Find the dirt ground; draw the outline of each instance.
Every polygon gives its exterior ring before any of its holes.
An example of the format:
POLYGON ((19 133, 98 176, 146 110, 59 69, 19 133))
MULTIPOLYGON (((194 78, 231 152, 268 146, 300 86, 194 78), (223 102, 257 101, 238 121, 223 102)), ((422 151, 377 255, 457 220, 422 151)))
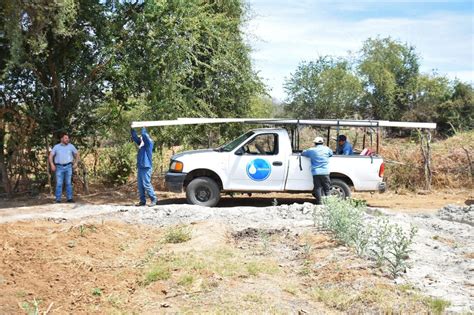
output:
POLYGON ((52 314, 129 313, 152 314, 170 312, 206 312, 239 313, 244 310, 250 313, 261 312, 284 313, 337 313, 350 310, 356 312, 395 310, 410 312, 426 312, 430 304, 411 287, 395 285, 367 263, 357 258, 349 249, 339 246, 326 235, 307 233, 299 234, 286 229, 248 229, 232 233, 225 225, 200 223, 192 226, 192 240, 182 244, 164 244, 163 239, 166 230, 114 222, 78 223, 64 223, 42 221, 36 222, 3 224, 0 228, 2 243, 0 273, 0 314, 16 314, 35 310, 52 314), (154 272, 158 274, 157 280, 150 279, 154 272))
POLYGON ((329 313, 436 313, 445 309, 454 312, 474 312, 473 270, 474 234, 471 225, 441 220, 434 213, 448 203, 463 205, 473 200, 471 192, 459 190, 424 194, 355 194, 356 198, 367 200, 369 205, 378 207, 392 221, 405 226, 414 224, 420 229, 414 245, 416 252, 410 258, 413 265, 402 278, 393 280, 371 262, 358 258, 352 250, 333 241, 329 235, 316 229, 310 212, 312 199, 309 195, 264 195, 224 197, 216 209, 185 205, 184 195, 160 193, 160 205, 152 208, 132 206, 135 194, 109 190, 90 196, 79 196, 77 204, 51 204, 51 198, 23 199, 1 204, 0 213, 0 314, 33 313, 37 311, 50 314, 195 313, 329 313), (183 243, 174 243, 175 239, 184 236, 183 243), (388 209, 382 209, 389 205, 396 205, 388 209))

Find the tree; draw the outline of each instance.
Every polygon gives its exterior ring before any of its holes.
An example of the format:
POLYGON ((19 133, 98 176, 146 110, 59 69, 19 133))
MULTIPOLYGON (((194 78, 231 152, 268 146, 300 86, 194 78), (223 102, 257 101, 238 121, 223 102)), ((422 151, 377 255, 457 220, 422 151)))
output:
MULTIPOLYGON (((248 48, 242 37, 241 26, 245 16, 245 5, 239 0, 222 1, 212 0, 143 1, 57 0, 3 0, 0 5, 0 66, 2 81, 0 88, 0 108, 10 111, 0 125, 0 172, 4 175, 1 167, 9 163, 13 147, 6 145, 16 142, 3 139, 28 140, 27 147, 43 150, 51 144, 53 136, 68 130, 74 137, 75 143, 86 144, 92 140, 95 145, 99 137, 113 127, 113 134, 121 134, 113 124, 121 122, 125 131, 130 121, 124 122, 124 117, 130 117, 127 112, 139 106, 142 119, 163 119, 181 116, 199 117, 248 116, 252 96, 263 94, 263 86, 251 67, 248 48), (7 117, 29 118, 34 122, 36 128, 30 137, 9 132, 16 122, 7 117)), ((203 141, 206 127, 187 128, 180 139, 165 132, 160 133, 161 143, 171 143, 179 140, 203 141)), ((43 172, 46 164, 36 163, 42 169, 28 170, 30 176, 43 172)), ((40 162, 43 158, 39 152, 33 158, 40 162)))
POLYGON ((439 76, 436 74, 420 74, 417 79, 416 85, 413 96, 413 107, 402 114, 402 119, 410 121, 436 121, 438 105, 448 100, 452 93, 452 88, 449 80, 445 77, 439 76))
POLYGON ((363 90, 360 80, 352 73, 349 63, 343 60, 334 59, 330 57, 326 56, 311 62, 304 62, 300 64, 294 74, 291 74, 289 79, 285 82, 285 89, 288 96, 286 107, 287 112, 295 117, 304 118, 344 118, 353 117, 358 107, 363 90))
POLYGON ((363 79, 366 92, 364 99, 364 106, 367 110, 364 114, 367 118, 400 120, 404 112, 413 108, 414 104, 414 95, 419 73, 419 61, 414 47, 389 38, 370 38, 364 42, 360 54, 360 61, 358 66, 359 72, 363 79))
POLYGON ((473 99, 474 95, 474 91, 472 85, 456 81, 454 83, 453 92, 449 99, 438 105, 436 109, 437 113, 436 121, 438 124, 438 129, 443 133, 448 134, 456 133, 457 131, 470 130, 474 129, 474 103, 473 99))

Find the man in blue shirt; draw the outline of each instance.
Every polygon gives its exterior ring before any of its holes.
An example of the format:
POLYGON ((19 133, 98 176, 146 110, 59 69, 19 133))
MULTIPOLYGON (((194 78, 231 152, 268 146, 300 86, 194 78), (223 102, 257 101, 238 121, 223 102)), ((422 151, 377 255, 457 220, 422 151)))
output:
POLYGON ((154 144, 152 140, 144 127, 142 127, 141 137, 137 135, 136 131, 133 129, 131 129, 131 136, 133 141, 137 144, 139 148, 137 156, 137 180, 139 196, 140 200, 137 206, 144 206, 146 203, 145 191, 146 192, 151 201, 150 207, 157 204, 157 198, 154 191, 151 181, 152 173, 152 153, 154 144))
POLYGON ((72 184, 73 162, 76 167, 79 158, 79 154, 75 146, 70 143, 69 136, 66 134, 61 134, 60 143, 55 145, 49 155, 49 161, 51 169, 56 174, 56 182, 55 197, 56 203, 62 202, 61 201, 63 186, 64 180, 66 184, 66 192, 67 202, 73 202, 73 191, 72 184))
POLYGON ((311 161, 311 170, 313 177, 313 182, 314 186, 313 191, 313 195, 316 199, 316 204, 321 204, 321 188, 323 191, 325 196, 328 196, 330 191, 329 162, 329 158, 334 154, 329 147, 323 145, 324 141, 323 137, 317 137, 314 139, 315 147, 309 149, 302 152, 302 156, 309 157, 311 161))
POLYGON ((338 140, 338 149, 336 153, 336 154, 341 155, 352 155, 353 153, 353 149, 351 144, 347 141, 347 137, 344 135, 339 135, 338 140))

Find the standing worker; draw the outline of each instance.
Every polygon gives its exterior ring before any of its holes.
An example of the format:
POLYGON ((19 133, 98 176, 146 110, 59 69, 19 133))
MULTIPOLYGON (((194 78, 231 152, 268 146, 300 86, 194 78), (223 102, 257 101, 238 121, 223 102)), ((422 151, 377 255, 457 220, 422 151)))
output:
POLYGON ((56 174, 56 179, 55 200, 57 204, 61 202, 63 183, 65 180, 67 202, 72 203, 73 201, 72 175, 73 171, 73 162, 75 168, 80 158, 79 153, 75 146, 68 142, 70 141, 68 134, 63 133, 60 138, 60 143, 55 145, 49 155, 49 161, 51 169, 56 174))
POLYGON ((137 180, 139 196, 140 200, 137 206, 144 206, 146 203, 145 191, 146 192, 151 201, 150 207, 157 204, 157 198, 154 191, 151 181, 152 173, 152 152, 154 144, 152 140, 144 127, 143 126, 140 138, 134 129, 131 129, 131 136, 133 141, 137 144, 139 148, 137 156, 137 180))
POLYGON ((341 155, 352 155, 353 153, 353 149, 351 144, 347 141, 347 137, 344 135, 339 135, 338 138, 338 149, 336 153, 336 154, 341 155))
POLYGON ((316 199, 316 204, 321 204, 321 188, 323 191, 325 196, 329 196, 330 187, 329 166, 328 168, 329 158, 334 154, 328 146, 323 145, 324 141, 323 137, 316 137, 314 140, 315 147, 306 150, 302 152, 301 156, 309 157, 311 161, 311 170, 313 177, 313 182, 314 186, 313 191, 313 195, 316 199))

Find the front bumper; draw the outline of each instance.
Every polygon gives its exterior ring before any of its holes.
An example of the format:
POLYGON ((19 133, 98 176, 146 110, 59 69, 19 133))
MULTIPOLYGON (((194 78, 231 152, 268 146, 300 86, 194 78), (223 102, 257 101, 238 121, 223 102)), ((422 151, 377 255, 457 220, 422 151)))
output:
POLYGON ((381 182, 379 183, 377 188, 380 193, 384 193, 386 191, 387 187, 387 186, 385 182, 381 182))
POLYGON ((178 192, 176 193, 182 192, 184 183, 187 173, 179 173, 167 172, 165 175, 165 182, 167 187, 169 191, 174 192, 178 192))

